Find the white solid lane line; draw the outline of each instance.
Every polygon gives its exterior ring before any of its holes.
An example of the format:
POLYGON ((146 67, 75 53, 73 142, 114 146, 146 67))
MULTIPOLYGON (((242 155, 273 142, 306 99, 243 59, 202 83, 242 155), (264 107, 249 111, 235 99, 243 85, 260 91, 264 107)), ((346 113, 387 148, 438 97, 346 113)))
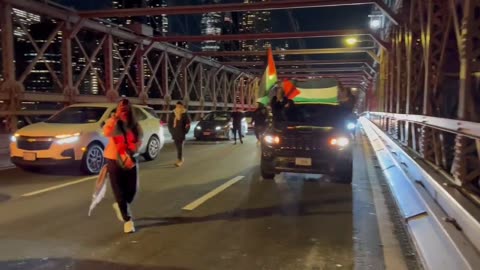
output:
POLYGON ((182 208, 184 210, 191 211, 193 210, 213 197, 244 178, 244 176, 238 176, 234 178, 221 185, 189 204, 182 208))
POLYGON ((28 197, 40 194, 58 189, 73 185, 88 181, 92 180, 97 178, 99 176, 91 176, 89 177, 88 177, 73 181, 58 185, 32 192, 21 195, 23 197, 28 197))

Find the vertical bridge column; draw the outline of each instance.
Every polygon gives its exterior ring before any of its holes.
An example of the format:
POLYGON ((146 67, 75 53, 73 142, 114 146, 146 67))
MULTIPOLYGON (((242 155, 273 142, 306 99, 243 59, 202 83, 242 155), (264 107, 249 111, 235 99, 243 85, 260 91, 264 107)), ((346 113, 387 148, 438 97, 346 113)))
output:
POLYGON ((0 85, 0 93, 6 93, 8 98, 7 108, 8 112, 7 119, 7 129, 11 132, 16 131, 18 119, 16 113, 20 105, 20 98, 24 91, 24 87, 23 84, 17 81, 15 71, 14 46, 13 26, 12 15, 12 7, 9 3, 0 3, 0 24, 2 31, 2 55, 3 77, 4 81, 0 85))

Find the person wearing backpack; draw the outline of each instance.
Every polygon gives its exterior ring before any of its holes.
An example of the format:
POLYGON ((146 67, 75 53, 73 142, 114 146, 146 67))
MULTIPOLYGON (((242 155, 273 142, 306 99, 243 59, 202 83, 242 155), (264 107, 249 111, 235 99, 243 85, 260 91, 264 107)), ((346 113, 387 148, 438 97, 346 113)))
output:
POLYGON ((104 152, 104 156, 106 160, 109 177, 114 196, 116 201, 113 205, 117 218, 124 223, 124 233, 135 233, 135 229, 130 209, 130 207, 135 197, 138 186, 138 168, 137 161, 138 151, 142 143, 143 132, 134 115, 131 104, 128 99, 122 99, 118 105, 115 113, 111 118, 107 120, 103 128, 104 134, 109 140, 104 152))

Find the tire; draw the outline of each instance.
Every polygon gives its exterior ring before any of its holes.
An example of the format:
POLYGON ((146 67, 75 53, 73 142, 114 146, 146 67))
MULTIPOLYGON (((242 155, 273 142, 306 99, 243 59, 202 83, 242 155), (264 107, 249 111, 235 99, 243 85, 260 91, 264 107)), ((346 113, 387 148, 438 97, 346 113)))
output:
POLYGON ((81 170, 86 173, 89 174, 98 174, 105 163, 105 160, 103 156, 104 152, 104 149, 101 144, 97 143, 93 143, 88 146, 88 147, 83 156, 81 164, 81 170))
POLYGON ((351 184, 353 179, 353 162, 349 160, 348 164, 347 164, 340 166, 339 165, 339 169, 337 173, 337 177, 340 182, 348 184, 351 184))
POLYGON ((266 180, 273 180, 275 176, 275 173, 272 165, 268 163, 271 163, 263 159, 262 159, 260 165, 261 173, 262 178, 266 180))
POLYGON ((146 148, 146 152, 142 156, 146 159, 144 160, 150 161, 154 160, 158 157, 161 147, 160 149, 161 144, 159 139, 157 136, 153 135, 154 136, 151 136, 149 140, 146 148))

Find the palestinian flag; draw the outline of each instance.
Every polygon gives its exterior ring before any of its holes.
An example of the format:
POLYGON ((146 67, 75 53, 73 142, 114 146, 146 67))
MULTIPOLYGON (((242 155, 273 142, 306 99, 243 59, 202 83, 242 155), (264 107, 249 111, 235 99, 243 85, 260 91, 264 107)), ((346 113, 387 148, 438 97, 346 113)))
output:
POLYGON ((290 80, 286 79, 283 82, 283 88, 285 93, 285 97, 292 100, 300 94, 300 92, 296 86, 290 80))
POLYGON ((295 88, 294 92, 294 97, 292 98, 292 93, 287 91, 288 88, 284 86, 285 91, 287 96, 291 99, 296 103, 315 103, 330 104, 335 105, 339 104, 339 88, 337 80, 333 79, 327 79, 323 78, 321 79, 315 79, 303 81, 298 81, 294 82, 295 88))
POLYGON ((273 55, 271 48, 268 48, 267 53, 267 66, 262 78, 259 88, 257 96, 257 102, 264 103, 262 104, 266 105, 270 102, 269 97, 270 91, 277 82, 277 73, 274 60, 273 55))

